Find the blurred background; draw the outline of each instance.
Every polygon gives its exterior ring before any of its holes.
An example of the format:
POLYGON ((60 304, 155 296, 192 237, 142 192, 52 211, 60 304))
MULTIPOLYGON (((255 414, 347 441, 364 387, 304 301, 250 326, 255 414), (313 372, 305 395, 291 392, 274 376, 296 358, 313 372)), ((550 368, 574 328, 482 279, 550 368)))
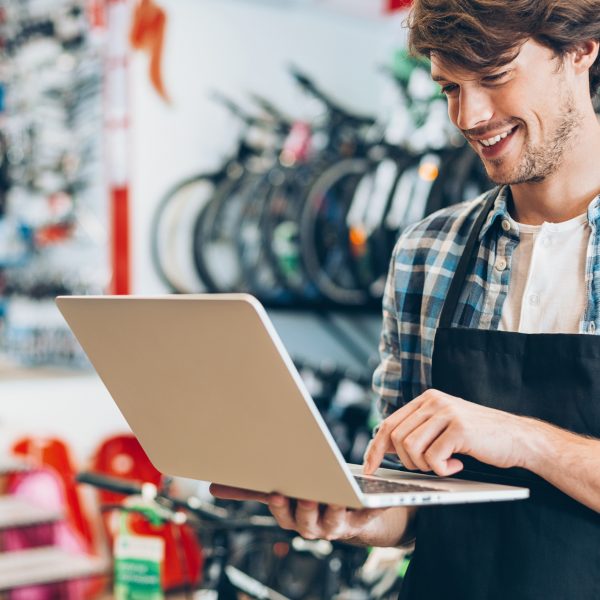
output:
MULTIPOLYGON (((0 492, 0 586, 9 596, 29 598, 110 596, 115 525, 100 517, 101 504, 123 504, 124 495, 101 497, 75 479, 85 470, 153 484, 165 498, 194 495, 207 503, 206 485, 169 479, 154 470, 55 307, 54 298, 62 294, 167 294, 247 291, 262 300, 346 459, 359 463, 377 417, 369 382, 376 363, 383 288, 393 244, 404 228, 441 207, 473 197, 489 185, 475 156, 449 126, 444 99, 429 78, 429 64, 407 54, 404 24, 409 0, 0 0, 0 492), (16 555, 23 561, 30 578, 15 577, 16 555), (50 553, 27 553, 33 547, 50 553)), ((271 538, 246 571, 291 598, 393 598, 406 565, 406 551, 367 566, 365 553, 271 538), (282 571, 289 579, 273 583, 282 571)), ((251 548, 254 533, 196 541, 196 534, 154 511, 155 529, 151 531, 164 545, 159 593, 194 589, 226 569, 214 556, 230 557, 233 547, 251 548)), ((149 522, 138 515, 138 534, 149 522)), ((136 496, 137 488, 125 488, 125 496, 136 496)))

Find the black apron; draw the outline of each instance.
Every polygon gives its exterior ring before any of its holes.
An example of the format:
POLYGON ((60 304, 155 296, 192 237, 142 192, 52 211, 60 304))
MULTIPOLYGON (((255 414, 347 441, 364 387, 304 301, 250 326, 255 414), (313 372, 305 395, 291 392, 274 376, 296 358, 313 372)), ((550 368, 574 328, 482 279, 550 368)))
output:
MULTIPOLYGON (((416 520, 416 548, 400 596, 404 600, 539 600, 600 600, 600 514, 575 501, 532 473, 522 469, 497 469, 468 457, 459 457, 465 461, 465 471, 458 476, 500 483, 524 485, 532 490, 529 500, 420 508, 416 520)), ((538 418, 576 433, 600 438, 600 336, 573 334, 524 334, 512 332, 482 330, 451 326, 468 270, 475 260, 478 235, 496 197, 491 193, 471 232, 445 301, 435 338, 432 365, 433 388, 475 403, 515 414, 538 418)))

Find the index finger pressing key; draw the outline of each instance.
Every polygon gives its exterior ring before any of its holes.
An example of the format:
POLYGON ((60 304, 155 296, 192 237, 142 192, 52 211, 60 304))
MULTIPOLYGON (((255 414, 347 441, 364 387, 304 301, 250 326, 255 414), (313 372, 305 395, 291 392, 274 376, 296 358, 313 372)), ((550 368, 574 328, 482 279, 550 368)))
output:
POLYGON ((385 433, 380 429, 374 438, 370 441, 365 455, 363 469, 365 474, 371 474, 378 468, 382 461, 386 452, 391 451, 387 449, 391 446, 389 435, 385 433))
POLYGON ((418 397, 413 400, 396 411, 382 422, 376 435, 370 442, 365 453, 365 457, 363 469, 366 474, 371 474, 378 468, 387 452, 396 452, 391 440, 391 435, 392 431, 419 408, 422 403, 418 400, 422 397, 418 397))

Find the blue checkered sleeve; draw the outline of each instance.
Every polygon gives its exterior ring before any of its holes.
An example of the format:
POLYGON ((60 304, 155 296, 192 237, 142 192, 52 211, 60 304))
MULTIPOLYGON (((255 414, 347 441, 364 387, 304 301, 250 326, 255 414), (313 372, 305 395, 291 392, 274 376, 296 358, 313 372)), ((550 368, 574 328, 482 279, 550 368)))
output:
POLYGON ((383 299, 383 321, 379 347, 380 361, 373 378, 373 388, 377 395, 379 413, 384 418, 431 387, 431 363, 434 339, 444 300, 473 224, 490 193, 498 194, 495 209, 488 218, 484 230, 490 233, 482 241, 477 258, 470 272, 458 306, 455 324, 474 327, 482 323, 484 315, 501 303, 508 286, 488 286, 498 237, 490 231, 496 214, 503 214, 506 209, 505 196, 496 189, 483 195, 475 200, 451 206, 433 214, 404 231, 396 243, 391 261, 383 299))

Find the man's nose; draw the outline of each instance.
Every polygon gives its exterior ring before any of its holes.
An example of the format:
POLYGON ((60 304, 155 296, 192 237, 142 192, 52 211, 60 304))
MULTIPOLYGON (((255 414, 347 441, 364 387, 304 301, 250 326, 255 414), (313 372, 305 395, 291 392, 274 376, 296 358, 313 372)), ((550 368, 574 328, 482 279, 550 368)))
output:
POLYGON ((485 93, 485 90, 468 90, 462 89, 458 101, 456 120, 457 127, 463 131, 472 129, 487 124, 492 118, 494 113, 490 100, 489 95, 485 93))

